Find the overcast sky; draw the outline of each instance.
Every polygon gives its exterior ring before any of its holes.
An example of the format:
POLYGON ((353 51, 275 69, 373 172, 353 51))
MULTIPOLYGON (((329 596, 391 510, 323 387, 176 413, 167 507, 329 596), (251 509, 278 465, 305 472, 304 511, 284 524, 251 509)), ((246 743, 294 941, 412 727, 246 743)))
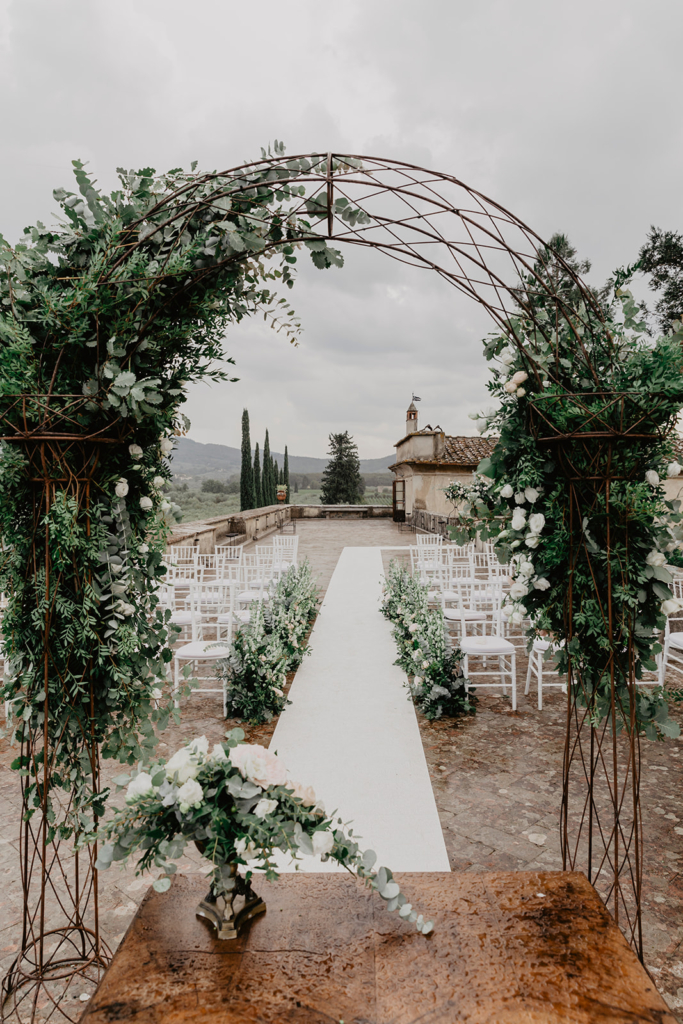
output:
MULTIPOLYGON (((260 147, 275 138, 284 140, 290 154, 330 150, 401 159, 453 174, 503 204, 544 237, 563 230, 595 267, 589 279, 601 283, 615 266, 634 260, 650 225, 681 229, 683 6, 679 0, 435 0, 346 0, 342 3, 202 0, 0 0, 0 74, 2 137, 0 232, 14 243, 27 223, 51 219, 53 187, 70 184, 70 160, 87 159, 102 186, 114 188, 116 166, 165 169, 198 160, 200 170, 223 169, 260 156, 260 147)), ((306 328, 298 349, 256 321, 228 332, 225 352, 236 359, 239 384, 194 388, 186 407, 194 440, 239 445, 241 409, 248 406, 255 439, 269 426, 273 447, 300 455, 324 456, 330 431, 350 430, 364 458, 388 455, 403 432, 405 411, 413 390, 422 397, 421 422, 439 423, 448 433, 473 433, 467 414, 487 404, 480 339, 489 327, 479 307, 455 301, 452 289, 431 275, 398 266, 378 253, 346 247, 346 267, 323 272, 303 265, 291 299, 306 328)))

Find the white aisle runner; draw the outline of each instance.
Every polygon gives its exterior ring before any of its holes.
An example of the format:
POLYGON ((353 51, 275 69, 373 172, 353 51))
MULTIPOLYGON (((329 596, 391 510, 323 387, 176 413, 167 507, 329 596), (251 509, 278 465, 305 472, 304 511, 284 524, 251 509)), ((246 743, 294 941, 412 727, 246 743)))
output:
MULTIPOLYGON (((378 611, 383 569, 380 547, 345 547, 337 564, 309 642, 313 651, 300 665, 289 695, 291 702, 279 719, 270 746, 284 760, 293 779, 312 785, 329 813, 336 808, 344 821, 352 821, 362 849, 373 848, 380 863, 396 871, 446 871, 450 868, 413 705, 408 698, 404 673, 393 664, 397 654, 389 624, 378 611)), ((305 870, 330 870, 332 866, 306 857, 305 870)))

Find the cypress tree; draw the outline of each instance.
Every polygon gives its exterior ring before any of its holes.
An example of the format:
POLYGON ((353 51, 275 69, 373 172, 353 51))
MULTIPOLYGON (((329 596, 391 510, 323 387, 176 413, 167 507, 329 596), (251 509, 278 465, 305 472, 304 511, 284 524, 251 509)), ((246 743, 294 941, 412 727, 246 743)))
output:
POLYGON ((255 448, 253 471, 255 508, 261 508, 264 504, 263 499, 260 467, 259 454, 259 445, 257 441, 255 448))
POLYGON ((286 502, 290 503, 290 487, 289 472, 288 449, 285 445, 283 473, 283 481, 286 487, 286 502))
POLYGON ((248 410, 244 408, 242 417, 241 471, 240 476, 240 510, 246 510, 254 508, 254 483, 251 456, 251 448, 248 410))
POLYGON ((347 430, 343 433, 329 435, 330 446, 329 451, 330 459, 322 475, 322 484, 320 501, 324 504, 354 504, 360 501, 366 488, 361 474, 357 447, 347 430))
POLYGON ((273 481, 274 501, 277 501, 277 487, 279 483, 279 467, 276 459, 273 462, 273 481))
POLYGON ((263 455, 262 488, 264 505, 270 505, 274 503, 272 499, 272 462, 270 452, 269 432, 266 428, 263 455))

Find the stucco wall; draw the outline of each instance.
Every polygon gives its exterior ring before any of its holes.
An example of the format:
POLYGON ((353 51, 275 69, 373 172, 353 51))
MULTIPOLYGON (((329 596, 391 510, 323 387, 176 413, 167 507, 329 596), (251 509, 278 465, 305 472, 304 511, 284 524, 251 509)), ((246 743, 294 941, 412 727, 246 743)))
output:
POLYGON ((400 463, 393 471, 397 479, 404 479, 406 483, 406 515, 410 514, 415 510, 425 510, 440 515, 449 516, 453 511, 453 506, 443 493, 443 489, 454 480, 469 485, 474 477, 471 470, 454 471, 453 467, 400 463))

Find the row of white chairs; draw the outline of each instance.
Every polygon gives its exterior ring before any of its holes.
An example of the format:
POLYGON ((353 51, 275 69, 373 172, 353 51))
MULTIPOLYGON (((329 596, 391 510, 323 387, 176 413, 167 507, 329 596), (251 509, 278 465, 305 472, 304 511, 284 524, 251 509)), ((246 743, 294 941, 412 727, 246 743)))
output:
POLYGON ((213 678, 200 675, 199 668, 200 662, 212 666, 230 653, 235 630, 262 613, 263 605, 271 600, 272 591, 283 574, 298 563, 298 536, 275 536, 269 545, 256 545, 253 551, 245 552, 243 547, 217 546, 212 554, 200 554, 193 546, 175 546, 167 553, 165 582, 160 591, 161 603, 171 609, 171 622, 181 627, 181 644, 173 650, 173 690, 177 706, 183 664, 193 664, 193 674, 201 683, 192 693, 216 693, 222 695, 224 714, 228 714, 225 685, 219 687, 207 685, 213 678), (215 633, 215 639, 209 639, 204 635, 207 630, 215 633))

